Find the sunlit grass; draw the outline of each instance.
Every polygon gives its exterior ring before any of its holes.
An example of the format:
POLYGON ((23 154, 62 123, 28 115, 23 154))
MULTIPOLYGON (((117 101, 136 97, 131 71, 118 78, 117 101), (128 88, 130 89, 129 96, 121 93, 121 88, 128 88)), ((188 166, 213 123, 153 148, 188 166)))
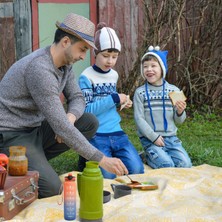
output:
MULTIPOLYGON (((195 166, 203 164, 208 164, 222 167, 222 118, 219 116, 214 114, 208 115, 203 115, 195 114, 192 118, 188 117, 184 123, 178 126, 178 137, 182 140, 184 148, 186 149, 191 158, 193 165, 195 166)), ((72 150, 71 150, 51 160, 50 162, 57 172, 60 174, 71 171, 77 170, 77 165, 78 155, 72 150)), ((136 127, 134 122, 132 110, 124 110, 120 112, 122 120, 121 124, 123 129, 128 135, 131 141, 139 152, 143 150, 138 137, 136 133, 136 127)))

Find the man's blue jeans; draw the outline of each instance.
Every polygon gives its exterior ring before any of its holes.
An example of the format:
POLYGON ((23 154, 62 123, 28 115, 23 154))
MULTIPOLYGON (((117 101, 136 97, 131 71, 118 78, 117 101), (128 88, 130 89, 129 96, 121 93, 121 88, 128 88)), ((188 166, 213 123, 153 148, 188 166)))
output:
POLYGON ((192 166, 191 160, 190 159, 187 153, 183 147, 181 142, 178 137, 174 136, 169 136, 171 137, 164 137, 164 141, 165 145, 166 146, 162 147, 157 146, 145 137, 141 137, 140 140, 145 152, 147 164, 151 167, 155 169, 157 168, 174 167, 179 167, 188 168, 192 166))
MULTIPOLYGON (((97 135, 92 138, 89 142, 98 149, 102 152, 108 157, 116 157, 122 160, 129 172, 129 174, 139 174, 144 173, 144 169, 142 161, 136 149, 133 145, 129 140, 128 135, 124 134, 120 136, 99 136, 97 135)), ((106 178, 112 179, 116 177, 116 175, 112 174, 101 168, 102 173, 105 179, 106 178)))

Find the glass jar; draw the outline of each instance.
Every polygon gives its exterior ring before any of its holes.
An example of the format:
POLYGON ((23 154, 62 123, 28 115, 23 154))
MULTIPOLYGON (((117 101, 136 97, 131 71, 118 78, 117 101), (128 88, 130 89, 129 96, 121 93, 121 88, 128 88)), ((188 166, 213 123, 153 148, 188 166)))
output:
POLYGON ((9 166, 8 171, 9 175, 14 176, 21 176, 26 175, 26 174, 28 170, 28 160, 26 156, 25 157, 26 151, 26 147, 22 146, 10 146, 9 149, 10 156, 9 157, 9 166))

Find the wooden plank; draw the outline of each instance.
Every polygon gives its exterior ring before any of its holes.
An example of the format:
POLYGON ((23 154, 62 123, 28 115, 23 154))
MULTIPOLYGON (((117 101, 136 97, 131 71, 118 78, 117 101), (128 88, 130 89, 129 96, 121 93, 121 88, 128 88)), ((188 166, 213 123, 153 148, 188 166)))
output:
POLYGON ((14 3, 14 9, 15 15, 14 13, 15 25, 16 47, 16 59, 18 60, 28 54, 32 52, 32 42, 31 37, 32 39, 31 28, 31 7, 30 2, 29 0, 25 0, 19 1, 21 0, 15 0, 14 3))
POLYGON ((0 0, 0 17, 12 17, 13 15, 13 5, 12 0, 8 1, 2 0, 0 0))
POLYGON ((0 0, 0 4, 1 3, 13 2, 13 0, 0 0))
MULTIPOLYGON (((97 8, 97 1, 93 0, 89 0, 90 12, 90 19, 95 25, 96 28, 98 21, 97 13, 98 15, 97 8)), ((92 66, 95 62, 95 59, 93 50, 90 50, 90 62, 92 66)))
POLYGON ((39 36, 38 19, 38 2, 36 0, 32 0, 31 4, 32 6, 32 49, 33 51, 39 48, 39 36))
MULTIPOLYGON (((69 3, 73 4, 74 3, 87 3, 90 1, 88 0, 62 0, 62 3, 61 0, 38 0, 39 4, 40 3, 55 3, 64 4, 69 3)), ((36 1, 38 1, 36 0, 34 0, 36 1)), ((96 0, 92 0, 94 1, 96 0)))
POLYGON ((138 46, 141 46, 144 35, 144 31, 146 24, 144 22, 144 13, 143 9, 144 7, 144 3, 143 1, 145 0, 138 0, 138 15, 137 13, 138 20, 138 24, 135 23, 136 26, 137 24, 138 28, 138 46))
POLYGON ((139 46, 142 42, 142 38, 144 33, 143 14, 143 0, 99 0, 98 10, 99 12, 99 22, 106 22, 107 26, 113 28, 116 32, 119 37, 122 47, 122 49, 115 67, 120 76, 120 79, 118 87, 122 89, 122 84, 127 81, 130 72, 133 68, 134 63, 137 59, 138 55, 137 51, 139 46))
POLYGON ((14 28, 14 18, 12 17, 8 17, 4 18, 0 17, 0 28, 1 32, 0 39, 0 80, 2 79, 8 69, 15 61, 15 47, 14 28))
POLYGON ((13 9, 13 1, 11 0, 0 0, 0 50, 0 80, 2 79, 8 69, 13 63, 15 60, 14 39, 14 32, 13 9))

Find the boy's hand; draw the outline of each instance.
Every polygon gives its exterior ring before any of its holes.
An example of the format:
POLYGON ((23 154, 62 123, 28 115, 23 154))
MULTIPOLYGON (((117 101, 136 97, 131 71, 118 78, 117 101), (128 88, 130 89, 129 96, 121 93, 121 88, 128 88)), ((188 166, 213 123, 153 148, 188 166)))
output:
POLYGON ((131 99, 129 98, 127 102, 127 103, 124 108, 131 108, 133 103, 131 99))
POLYGON ((126 101, 123 103, 119 102, 121 103, 120 111, 124 108, 128 108, 132 107, 133 102, 132 101, 129 96, 130 95, 120 94, 119 93, 120 100, 121 102, 121 95, 125 95, 124 98, 126 95, 126 101))
POLYGON ((122 105, 126 103, 127 101, 127 95, 125 94, 118 94, 120 99, 120 104, 122 105))
POLYGON ((165 146, 164 140, 162 136, 157 137, 159 138, 154 142, 155 145, 161 147, 165 146))
POLYGON ((177 114, 180 115, 181 115, 186 108, 186 102, 184 101, 180 101, 182 100, 178 101, 175 103, 175 106, 177 110, 177 114))

